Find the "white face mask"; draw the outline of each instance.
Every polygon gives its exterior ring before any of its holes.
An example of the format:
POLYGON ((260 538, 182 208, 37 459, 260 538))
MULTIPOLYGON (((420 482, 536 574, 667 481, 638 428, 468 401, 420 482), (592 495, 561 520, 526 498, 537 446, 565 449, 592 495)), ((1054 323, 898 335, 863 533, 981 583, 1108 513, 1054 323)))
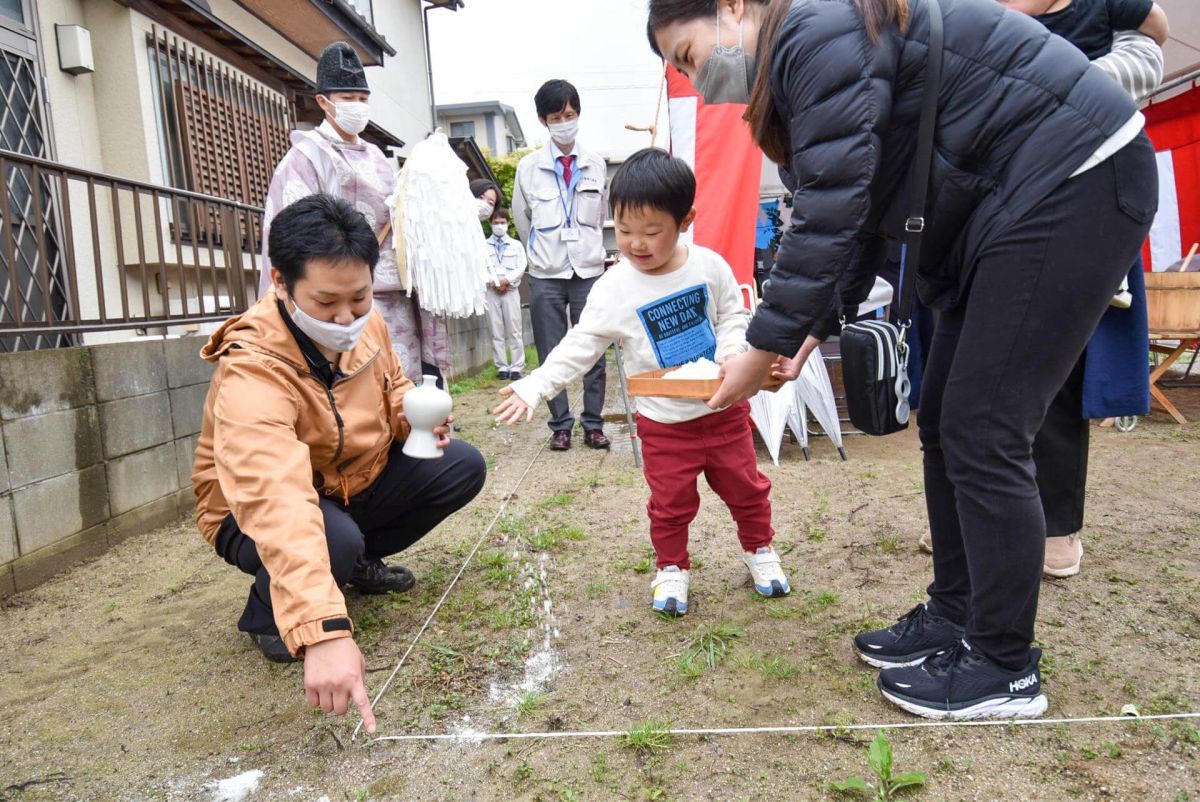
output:
POLYGON ((484 220, 488 219, 494 210, 495 207, 493 203, 483 198, 477 198, 479 219, 484 220))
POLYGON ((501 238, 507 236, 508 230, 507 225, 494 224, 491 227, 494 237, 501 238))
POLYGON ((310 316, 293 300, 293 309, 290 314, 296 326, 318 345, 337 352, 350 352, 357 344, 370 320, 370 310, 347 325, 318 320, 310 316))
POLYGON ((569 145, 574 143, 578 133, 579 125, 579 118, 567 121, 555 123, 549 123, 547 126, 552 138, 554 142, 560 145, 569 145))
POLYGON ((348 101, 337 102, 329 101, 336 108, 332 119, 342 131, 356 136, 365 130, 370 118, 370 108, 368 102, 348 101))

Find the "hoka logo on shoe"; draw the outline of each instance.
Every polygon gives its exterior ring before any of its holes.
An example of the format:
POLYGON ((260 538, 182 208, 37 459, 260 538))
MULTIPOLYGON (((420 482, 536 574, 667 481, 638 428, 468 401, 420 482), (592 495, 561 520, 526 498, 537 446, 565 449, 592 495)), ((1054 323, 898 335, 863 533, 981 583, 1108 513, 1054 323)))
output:
POLYGON ((1016 692, 1024 690, 1038 683, 1038 679, 1036 674, 1031 674, 1027 676, 1015 681, 1010 682, 1010 692, 1016 692))

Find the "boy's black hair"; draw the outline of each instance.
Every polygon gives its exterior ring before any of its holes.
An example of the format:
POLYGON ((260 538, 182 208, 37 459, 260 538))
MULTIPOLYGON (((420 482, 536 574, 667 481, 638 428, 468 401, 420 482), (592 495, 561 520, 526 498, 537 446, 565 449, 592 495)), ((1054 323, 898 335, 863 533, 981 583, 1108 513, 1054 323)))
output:
POLYGON ((611 181, 609 191, 610 201, 614 214, 619 216, 623 211, 648 208, 668 212, 680 225, 694 205, 697 180, 688 164, 659 148, 646 148, 633 154, 619 167, 611 181))
POLYGON ((296 282, 303 277, 307 264, 314 259, 326 259, 336 263, 353 260, 366 263, 373 273, 379 256, 378 240, 364 216, 346 201, 326 194, 314 194, 297 201, 283 209, 271 222, 268 243, 268 256, 272 266, 281 272, 286 289, 291 293, 296 282))
POLYGON ((544 120, 551 115, 564 111, 569 104, 577 113, 581 113, 580 98, 577 89, 568 81, 560 79, 552 79, 543 84, 536 94, 535 99, 536 112, 540 120, 544 120))
POLYGON ((511 222, 512 219, 508 209, 503 207, 497 207, 490 216, 489 223, 494 223, 497 219, 502 218, 507 222, 511 222))

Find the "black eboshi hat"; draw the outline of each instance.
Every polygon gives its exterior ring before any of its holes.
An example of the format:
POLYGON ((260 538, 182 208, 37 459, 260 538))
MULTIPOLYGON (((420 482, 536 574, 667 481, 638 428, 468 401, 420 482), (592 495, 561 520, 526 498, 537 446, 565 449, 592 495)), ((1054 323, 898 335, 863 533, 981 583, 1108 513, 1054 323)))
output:
POLYGON ((370 92, 367 82, 364 68, 358 55, 352 47, 345 42, 338 41, 331 44, 325 48, 320 57, 317 70, 317 90, 321 95, 333 92, 370 92))

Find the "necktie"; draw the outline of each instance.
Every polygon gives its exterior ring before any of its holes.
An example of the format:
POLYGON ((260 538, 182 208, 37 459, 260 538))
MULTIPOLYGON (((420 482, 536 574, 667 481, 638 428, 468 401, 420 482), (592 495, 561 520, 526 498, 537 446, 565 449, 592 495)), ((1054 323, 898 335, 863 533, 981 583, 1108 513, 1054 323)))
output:
POLYGON ((560 156, 558 160, 561 164, 563 168, 563 177, 564 183, 568 189, 570 188, 573 175, 573 166, 574 156, 560 156))

